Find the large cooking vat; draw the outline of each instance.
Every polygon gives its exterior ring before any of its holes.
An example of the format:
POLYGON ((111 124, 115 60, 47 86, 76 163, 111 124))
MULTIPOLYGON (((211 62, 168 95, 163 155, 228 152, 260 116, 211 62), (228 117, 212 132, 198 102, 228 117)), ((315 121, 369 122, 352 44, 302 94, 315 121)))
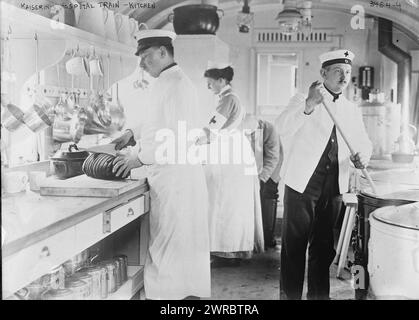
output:
POLYGON ((419 299, 419 202, 397 207, 393 206, 377 209, 371 215, 369 220, 371 231, 369 243, 369 252, 368 271, 370 275, 370 293, 377 299, 419 299))
POLYGON ((354 231, 353 248, 354 246, 354 264, 362 267, 365 273, 365 280, 364 285, 355 290, 355 299, 365 299, 368 294, 369 285, 368 260, 370 233, 370 224, 369 220, 371 213, 380 208, 391 206, 400 206, 413 203, 419 201, 419 170, 415 169, 395 169, 393 170, 387 170, 371 174, 372 179, 376 185, 378 194, 373 194, 368 186, 367 180, 361 177, 361 192, 357 195, 358 201, 358 207, 354 231))

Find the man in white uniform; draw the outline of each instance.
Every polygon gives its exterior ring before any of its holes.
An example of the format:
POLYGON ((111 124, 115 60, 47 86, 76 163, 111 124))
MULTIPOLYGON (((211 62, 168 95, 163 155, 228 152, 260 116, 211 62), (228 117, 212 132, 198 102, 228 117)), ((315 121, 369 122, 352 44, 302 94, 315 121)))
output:
POLYGON ((199 106, 195 89, 191 81, 174 61, 172 41, 176 36, 173 32, 162 30, 143 30, 138 33, 138 48, 136 55, 141 58, 140 67, 157 79, 151 89, 147 115, 137 115, 147 117, 142 127, 128 130, 119 138, 114 141, 117 145, 116 149, 121 149, 141 137, 140 144, 141 148, 138 154, 120 154, 114 161, 114 170, 118 175, 127 176, 132 168, 147 165, 147 177, 150 188, 151 205, 150 220, 150 235, 149 250, 145 265, 144 278, 146 299, 182 299, 190 297, 207 297, 211 296, 210 283, 210 254, 208 224, 208 197, 204 172, 200 164, 190 164, 181 154, 194 144, 196 137, 188 137, 190 141, 180 141, 187 146, 183 149, 177 144, 180 131, 179 126, 186 126, 187 131, 199 127, 199 106), (171 150, 175 150, 175 158, 167 157, 171 150))
POLYGON ((280 294, 281 299, 301 299, 305 273, 306 251, 308 244, 308 299, 329 299, 330 288, 329 277, 329 268, 335 254, 334 248, 333 227, 341 205, 341 194, 348 191, 350 159, 357 169, 366 166, 371 155, 372 147, 364 126, 361 113, 357 106, 347 100, 342 93, 350 81, 353 53, 347 50, 337 50, 322 54, 320 58, 322 65, 320 72, 324 83, 316 81, 310 86, 308 96, 298 94, 293 97, 286 109, 276 120, 276 127, 284 147, 284 162, 280 172, 285 184, 281 257, 280 294), (351 142, 358 153, 352 157, 348 148, 322 103, 327 104, 340 123, 343 131, 351 142))

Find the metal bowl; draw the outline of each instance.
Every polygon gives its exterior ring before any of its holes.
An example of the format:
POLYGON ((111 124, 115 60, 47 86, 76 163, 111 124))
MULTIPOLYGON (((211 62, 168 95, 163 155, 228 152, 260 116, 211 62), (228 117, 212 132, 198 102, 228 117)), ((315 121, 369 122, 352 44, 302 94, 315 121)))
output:
POLYGON ((393 162, 400 163, 409 163, 413 162, 415 154, 413 153, 410 154, 406 153, 393 153, 391 154, 392 160, 393 162))

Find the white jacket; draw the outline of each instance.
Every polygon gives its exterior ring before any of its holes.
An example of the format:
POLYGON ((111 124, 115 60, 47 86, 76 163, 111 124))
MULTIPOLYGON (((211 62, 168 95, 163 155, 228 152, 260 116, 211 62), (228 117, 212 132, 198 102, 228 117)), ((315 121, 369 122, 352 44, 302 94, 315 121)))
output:
MULTIPOLYGON (((280 173, 281 177, 286 185, 299 192, 303 193, 324 151, 330 137, 334 123, 322 104, 316 106, 314 111, 309 115, 304 114, 306 96, 302 94, 296 94, 290 101, 284 112, 276 119, 275 124, 284 148, 284 161, 280 173)), ((342 95, 333 103, 331 95, 326 95, 325 101, 337 119, 344 133, 352 145, 356 152, 361 152, 370 158, 372 150, 372 146, 365 129, 360 109, 342 95)), ((347 192, 349 184, 350 152, 340 133, 336 129, 338 141, 339 181, 340 194, 347 192)))

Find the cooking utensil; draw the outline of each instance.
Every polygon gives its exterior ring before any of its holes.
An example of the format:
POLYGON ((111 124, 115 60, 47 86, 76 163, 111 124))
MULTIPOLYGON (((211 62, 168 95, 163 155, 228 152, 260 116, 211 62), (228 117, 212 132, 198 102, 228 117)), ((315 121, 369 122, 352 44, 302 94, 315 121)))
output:
POLYGON ((178 34, 211 34, 215 35, 219 27, 219 19, 224 15, 224 11, 212 5, 197 4, 199 5, 187 5, 176 7, 168 17, 169 22, 173 22, 174 31, 178 34))
POLYGON ((2 126, 6 128, 8 130, 12 132, 17 130, 19 128, 24 124, 24 114, 20 108, 10 103, 9 103, 5 105, 4 106, 2 102, 2 115, 1 113, 2 126))
POLYGON ((27 286, 26 287, 26 288, 29 292, 29 299, 32 300, 40 300, 42 295, 46 290, 46 289, 41 283, 33 282, 27 286))
POLYGON ((67 289, 69 289, 73 292, 73 296, 74 300, 84 300, 88 299, 90 291, 89 284, 84 281, 81 280, 76 277, 68 277, 65 284, 67 289))
POLYGON ((25 113, 23 119, 24 123, 34 132, 38 132, 52 125, 52 122, 46 110, 52 110, 53 108, 51 104, 45 99, 42 103, 36 102, 30 106, 30 107, 25 113))
POLYGON ((413 162, 415 154, 413 153, 410 154, 406 153, 401 153, 395 152, 391 154, 392 160, 393 162, 400 163, 409 163, 413 162))
POLYGON ((116 287, 118 288, 122 285, 123 281, 122 268, 122 264, 120 260, 118 259, 113 259, 114 262, 116 266, 116 287))
POLYGON ((117 277, 116 273, 117 271, 115 262, 111 260, 104 260, 106 261, 102 261, 99 265, 105 267, 107 271, 108 290, 108 294, 111 293, 115 292, 117 290, 116 277, 117 277))
POLYGON ((82 171, 88 176, 96 179, 111 180, 121 180, 124 179, 118 176, 113 172, 113 166, 114 168, 113 162, 115 158, 114 156, 102 153, 92 153, 86 160, 83 164, 82 171))
POLYGON ((41 294, 41 299, 44 300, 73 300, 74 298, 74 293, 69 289, 64 288, 62 289, 53 289, 46 291, 41 294))
POLYGON ((83 163, 90 154, 86 151, 79 151, 77 145, 73 144, 69 146, 68 151, 59 150, 51 159, 55 170, 55 175, 60 179, 65 179, 79 175, 83 174, 82 167, 83 163), (77 150, 78 151, 73 151, 73 149, 77 150))
POLYGON ((80 280, 85 282, 87 285, 86 299, 90 299, 93 289, 93 276, 85 272, 79 271, 72 276, 72 278, 80 280))
MULTIPOLYGON (((348 149, 349 149, 352 156, 355 156, 356 152, 347 138, 346 134, 343 132, 341 127, 337 119, 333 114, 327 104, 323 101, 323 104, 325 108, 341 135, 347 145, 348 149)), ((376 194, 377 192, 376 187, 369 174, 367 170, 364 168, 365 169, 361 169, 362 172, 367 179, 371 187, 373 192, 376 194)))
POLYGON ((122 283, 123 283, 128 280, 128 275, 127 271, 128 265, 128 259, 126 255, 117 255, 113 258, 119 260, 121 264, 121 277, 122 283))
POLYGON ((419 203, 410 204, 396 207, 392 206, 376 210, 371 215, 370 219, 371 233, 369 243, 369 257, 368 270, 370 274, 370 290, 377 299, 419 299, 419 249, 418 245, 419 233, 419 203))
POLYGON ((97 56, 94 47, 93 50, 93 54, 89 59, 89 71, 90 76, 103 76, 103 66, 102 59, 98 56, 97 56))
POLYGON ((107 285, 108 287, 107 274, 107 270, 105 267, 97 266, 91 266, 84 268, 80 271, 87 273, 92 276, 92 290, 91 299, 96 300, 104 299, 107 298, 108 294, 108 290, 107 285))
POLYGON ((60 265, 41 277, 41 283, 45 288, 50 289, 63 289, 65 286, 65 271, 64 267, 60 265))
POLYGON ((80 150, 84 150, 93 153, 102 153, 107 154, 112 156, 116 156, 116 152, 117 152, 115 148, 116 144, 112 143, 109 144, 93 146, 88 148, 83 149, 83 148, 80 150))
POLYGON ((73 54, 71 58, 66 62, 66 71, 71 75, 76 76, 89 75, 89 65, 86 58, 79 53, 79 49, 78 47, 76 51, 73 50, 73 54))

